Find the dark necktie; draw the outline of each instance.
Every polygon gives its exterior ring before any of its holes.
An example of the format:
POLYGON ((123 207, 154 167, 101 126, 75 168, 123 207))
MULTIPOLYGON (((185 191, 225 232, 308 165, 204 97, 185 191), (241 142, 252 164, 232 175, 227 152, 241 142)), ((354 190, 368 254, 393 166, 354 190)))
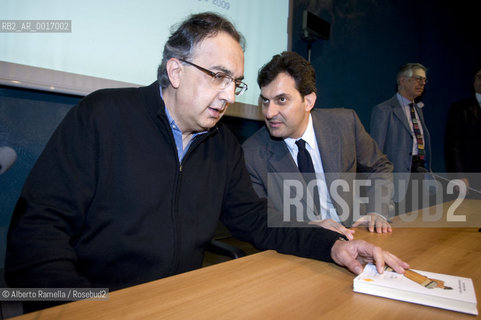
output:
MULTIPOLYGON (((298 147, 298 154, 297 158, 299 171, 302 173, 305 173, 304 178, 307 184, 313 178, 315 178, 315 172, 311 156, 305 146, 306 142, 300 139, 295 142, 298 147)), ((319 213, 320 213, 319 209, 320 203, 318 188, 316 187, 314 191, 313 197, 315 210, 319 213)))
POLYGON ((423 137, 420 129, 420 125, 416 117, 414 105, 415 104, 411 103, 408 105, 410 106, 410 110, 411 118, 413 126, 413 130, 416 138, 418 151, 418 156, 420 160, 424 160, 425 154, 423 137))
POLYGON ((298 157, 297 155, 298 165, 299 171, 303 173, 315 173, 314 168, 312 160, 308 151, 305 146, 306 142, 304 140, 300 139, 295 142, 298 147, 298 157))

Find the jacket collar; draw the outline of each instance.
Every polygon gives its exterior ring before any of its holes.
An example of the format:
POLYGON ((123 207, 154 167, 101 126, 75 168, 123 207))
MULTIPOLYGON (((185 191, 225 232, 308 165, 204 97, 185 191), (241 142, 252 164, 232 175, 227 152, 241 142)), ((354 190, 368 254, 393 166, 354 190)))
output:
POLYGON ((405 113, 400 103, 398 98, 398 94, 397 93, 391 98, 390 102, 389 102, 393 110, 394 114, 403 125, 407 131, 411 134, 411 128, 405 113))

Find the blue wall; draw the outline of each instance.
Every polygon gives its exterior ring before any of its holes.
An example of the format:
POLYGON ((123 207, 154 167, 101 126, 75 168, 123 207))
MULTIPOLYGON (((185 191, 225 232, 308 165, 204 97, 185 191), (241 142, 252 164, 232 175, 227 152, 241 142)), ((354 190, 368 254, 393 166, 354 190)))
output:
POLYGON ((355 109, 366 128, 369 129, 370 114, 373 106, 393 96, 397 89, 395 79, 398 68, 408 62, 419 62, 427 67, 429 80, 422 98, 425 105, 424 114, 432 138, 433 171, 444 172, 445 168, 443 155, 444 129, 449 104, 473 94, 472 85, 475 72, 481 68, 481 29, 479 25, 479 14, 481 10, 481 1, 459 1, 451 2, 428 0, 379 1, 375 0, 321 0, 315 1, 295 0, 293 16, 293 50, 307 58, 307 43, 301 39, 302 13, 307 9, 331 23, 331 36, 329 40, 318 40, 312 44, 311 61, 317 72, 318 103, 316 107, 345 107, 355 109))
POLYGON ((3 138, 0 143, 10 145, 17 153, 17 160, 9 170, 0 176, 0 268, 4 266, 4 260, 6 235, 12 212, 24 182, 31 168, 43 149, 47 141, 68 110, 77 103, 79 97, 74 97, 6 87, 0 87, 0 132, 3 138))

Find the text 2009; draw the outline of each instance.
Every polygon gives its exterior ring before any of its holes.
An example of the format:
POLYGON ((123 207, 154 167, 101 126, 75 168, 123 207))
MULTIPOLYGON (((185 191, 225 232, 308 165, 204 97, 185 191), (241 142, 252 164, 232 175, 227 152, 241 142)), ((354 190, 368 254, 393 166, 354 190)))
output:
MULTIPOLYGON (((211 0, 212 4, 223 9, 228 10, 230 9, 230 3, 228 1, 222 0, 211 0)), ((210 0, 198 0, 201 1, 207 2, 210 0)))
POLYGON ((230 3, 228 1, 222 0, 212 0, 212 3, 217 6, 227 10, 229 10, 230 6, 230 3))

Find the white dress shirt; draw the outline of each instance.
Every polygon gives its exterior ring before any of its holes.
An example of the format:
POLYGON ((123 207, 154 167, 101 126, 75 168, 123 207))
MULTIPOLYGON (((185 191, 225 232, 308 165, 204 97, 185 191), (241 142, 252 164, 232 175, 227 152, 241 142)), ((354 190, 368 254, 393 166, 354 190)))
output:
MULTIPOLYGON (((321 157, 312 121, 312 117, 310 114, 308 125, 303 135, 300 139, 306 140, 306 147, 312 159, 316 176, 319 193, 321 215, 322 219, 326 219, 330 218, 340 223, 340 220, 335 208, 332 203, 332 201, 328 191, 323 168, 321 157)), ((294 143, 299 139, 287 138, 284 140, 289 150, 292 157, 297 165, 298 146, 294 143)))

